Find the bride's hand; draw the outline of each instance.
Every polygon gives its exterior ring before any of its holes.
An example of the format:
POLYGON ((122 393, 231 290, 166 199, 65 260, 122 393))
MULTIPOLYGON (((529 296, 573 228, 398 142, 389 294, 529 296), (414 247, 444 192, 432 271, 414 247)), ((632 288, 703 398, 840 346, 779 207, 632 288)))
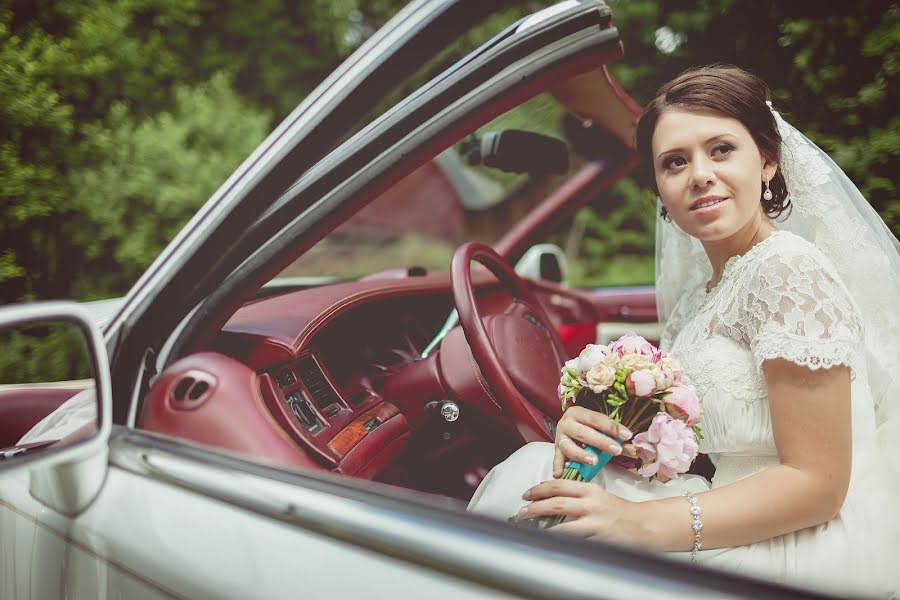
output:
POLYGON ((553 463, 553 478, 561 477, 566 460, 572 460, 585 464, 594 464, 597 457, 583 449, 583 445, 589 445, 599 450, 605 450, 615 457, 623 452, 622 447, 611 436, 626 440, 631 438, 632 433, 604 414, 579 406, 572 406, 566 410, 557 425, 555 441, 555 451, 553 463))
POLYGON ((585 482, 566 480, 551 480, 533 487, 523 494, 523 499, 532 501, 520 510, 520 519, 558 515, 564 515, 568 518, 562 523, 553 527, 552 531, 570 534, 580 537, 601 539, 605 541, 624 542, 642 545, 652 545, 652 537, 648 528, 649 518, 644 513, 643 503, 625 500, 606 491, 600 486, 585 482))

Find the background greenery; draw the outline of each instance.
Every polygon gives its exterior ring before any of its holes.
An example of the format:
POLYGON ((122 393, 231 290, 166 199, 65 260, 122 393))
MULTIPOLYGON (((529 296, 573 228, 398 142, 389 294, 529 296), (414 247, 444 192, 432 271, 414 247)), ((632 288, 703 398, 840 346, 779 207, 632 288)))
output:
MULTIPOLYGON (((233 0, 0 0, 0 303, 36 298, 98 298, 122 294, 194 211, 273 127, 331 70, 404 3, 396 0, 260 0, 250 3, 233 0)), ((755 71, 769 81, 775 105, 841 164, 896 233, 900 226, 895 173, 900 169, 900 118, 896 113, 900 64, 900 9, 896 1, 872 0, 825 7, 823 3, 764 0, 610 0, 626 49, 626 58, 612 68, 616 77, 640 104, 649 100, 657 87, 689 65, 728 61, 755 71)), ((628 178, 611 192, 625 199, 611 213, 600 206, 580 212, 570 234, 562 240, 572 258, 578 284, 631 284, 652 277, 652 213, 638 183, 628 178)), ((446 50, 434 68, 447 64, 463 51, 464 45, 446 50)), ((520 13, 551 2, 524 2, 520 13)))

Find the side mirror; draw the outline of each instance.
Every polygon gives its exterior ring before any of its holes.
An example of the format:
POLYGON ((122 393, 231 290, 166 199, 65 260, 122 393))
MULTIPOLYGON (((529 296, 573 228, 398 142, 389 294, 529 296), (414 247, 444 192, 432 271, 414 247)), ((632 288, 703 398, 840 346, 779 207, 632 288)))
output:
POLYGON ((536 279, 541 279, 566 285, 568 281, 567 274, 567 264, 565 256, 562 250, 554 244, 538 244, 528 249, 515 266, 515 272, 521 276, 536 279))
POLYGON ((0 308, 0 478, 7 471, 28 467, 30 474, 29 491, 35 499, 63 514, 74 515, 87 508, 102 486, 107 468, 108 440, 111 427, 111 402, 109 369, 102 335, 88 312, 78 304, 65 302, 49 302, 0 308))

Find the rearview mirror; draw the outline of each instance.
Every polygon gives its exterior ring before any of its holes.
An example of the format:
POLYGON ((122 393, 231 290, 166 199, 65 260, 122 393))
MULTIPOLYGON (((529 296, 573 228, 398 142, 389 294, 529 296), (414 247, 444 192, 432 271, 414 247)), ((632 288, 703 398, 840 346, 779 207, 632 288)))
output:
POLYGON ((477 145, 468 149, 465 156, 471 165, 481 164, 507 172, 537 174, 552 174, 561 175, 567 173, 569 168, 569 152, 566 143, 558 139, 541 134, 527 131, 510 129, 497 132, 491 132, 483 135, 477 145))

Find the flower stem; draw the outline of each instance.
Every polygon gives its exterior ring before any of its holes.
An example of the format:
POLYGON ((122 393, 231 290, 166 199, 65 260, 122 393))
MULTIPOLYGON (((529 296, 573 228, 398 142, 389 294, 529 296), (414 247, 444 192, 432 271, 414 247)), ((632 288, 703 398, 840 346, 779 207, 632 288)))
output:
POLYGON ((641 429, 636 425, 639 420, 646 411, 647 407, 655 403, 648 400, 636 412, 636 414, 631 417, 632 421, 629 423, 623 421, 623 424, 630 429, 634 431, 638 431, 641 429))

